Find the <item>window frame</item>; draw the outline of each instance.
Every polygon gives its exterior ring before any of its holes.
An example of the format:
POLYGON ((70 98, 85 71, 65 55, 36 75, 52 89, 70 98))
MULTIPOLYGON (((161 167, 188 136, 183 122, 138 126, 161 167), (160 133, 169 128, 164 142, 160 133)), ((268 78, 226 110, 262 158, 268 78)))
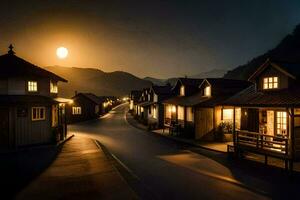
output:
POLYGON ((276 132, 275 131, 276 135, 277 136, 284 136, 288 137, 288 113, 285 111, 276 111, 276 126, 275 124, 276 132), (282 133, 282 131, 285 130, 285 134, 282 133), (285 125, 285 129, 284 127, 285 125), (280 131, 281 133, 279 133, 280 131))
POLYGON ((270 76, 268 77, 263 77, 262 82, 263 80, 262 85, 263 90, 266 90, 279 89, 279 77, 277 76, 270 76), (275 86, 276 83, 276 88, 275 86), (276 78, 276 82, 275 80, 276 78))
POLYGON ((72 106, 72 115, 81 115, 82 114, 82 110, 81 106, 72 106))
POLYGON ((46 107, 40 106, 34 106, 36 107, 32 107, 31 110, 31 120, 34 121, 41 121, 46 120, 46 107), (43 117, 41 117, 41 112, 43 109, 43 117), (35 111, 35 118, 34 115, 34 109, 35 111))
POLYGON ((32 80, 28 80, 27 83, 27 92, 31 93, 35 93, 38 92, 38 81, 32 80))
POLYGON ((58 94, 58 86, 57 82, 53 82, 55 81, 50 80, 50 93, 53 94, 58 94))

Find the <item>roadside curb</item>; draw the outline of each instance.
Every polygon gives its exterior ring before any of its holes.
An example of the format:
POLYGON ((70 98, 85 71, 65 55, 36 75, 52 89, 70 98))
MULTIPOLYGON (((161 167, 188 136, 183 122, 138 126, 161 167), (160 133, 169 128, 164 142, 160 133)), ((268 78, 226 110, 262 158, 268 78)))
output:
MULTIPOLYGON (((125 118, 128 124, 136 128, 147 132, 150 133, 154 134, 161 137, 169 139, 174 141, 179 142, 190 145, 192 146, 201 148, 205 150, 223 154, 225 155, 229 154, 227 152, 221 151, 214 149, 209 148, 193 142, 188 141, 178 138, 177 138, 170 136, 160 134, 153 131, 150 131, 141 127, 138 126, 132 123, 127 119, 127 115, 129 114, 128 110, 125 115, 125 118)), ((135 121, 137 121, 134 118, 132 119, 135 121)))
POLYGON ((73 134, 69 136, 64 140, 57 143, 56 146, 59 147, 61 146, 75 136, 74 134, 73 134))

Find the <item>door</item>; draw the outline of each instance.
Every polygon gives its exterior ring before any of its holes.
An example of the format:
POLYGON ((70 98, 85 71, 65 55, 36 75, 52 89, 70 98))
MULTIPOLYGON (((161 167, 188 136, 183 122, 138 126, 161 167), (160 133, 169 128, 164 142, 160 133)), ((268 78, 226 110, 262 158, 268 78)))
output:
POLYGON ((0 148, 4 149, 9 147, 9 109, 7 108, 0 108, 0 148))
MULTIPOLYGON (((201 138, 209 133, 211 133, 213 129, 213 109, 211 108, 197 108, 195 113, 195 117, 194 121, 195 125, 195 139, 201 139, 201 138)), ((213 137, 213 135, 210 136, 213 137)))

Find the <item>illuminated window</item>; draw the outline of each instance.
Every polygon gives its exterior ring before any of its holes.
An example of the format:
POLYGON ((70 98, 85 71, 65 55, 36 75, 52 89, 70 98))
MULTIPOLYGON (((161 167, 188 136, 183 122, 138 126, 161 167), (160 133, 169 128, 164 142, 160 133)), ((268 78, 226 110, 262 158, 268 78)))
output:
POLYGON ((46 120, 45 119, 45 107, 32 107, 32 121, 46 120))
POLYGON ((72 107, 72 114, 75 115, 81 115, 82 111, 81 113, 81 107, 72 107))
POLYGON ((211 86, 208 86, 204 88, 204 96, 211 96, 211 86))
POLYGON ((54 93, 57 94, 58 92, 58 87, 56 82, 50 81, 50 93, 54 93))
POLYGON ((263 89, 274 89, 278 88, 278 77, 267 77, 263 79, 263 89))
POLYGON ((144 112, 144 108, 142 106, 141 108, 141 112, 144 112))
POLYGON ((186 87, 182 86, 180 88, 180 96, 185 96, 185 88, 186 87))
POLYGON ((28 92, 37 92, 37 82, 35 81, 28 81, 28 92))
POLYGON ((156 119, 157 119, 157 115, 156 106, 154 106, 153 109, 153 118, 156 119))
POLYGON ((277 135, 287 135, 287 114, 288 113, 284 112, 279 111, 281 112, 277 112, 276 116, 277 128, 277 135))
POLYGON ((223 121, 226 122, 233 122, 233 109, 223 109, 223 121))
POLYGON ((187 115, 187 121, 192 122, 194 121, 193 108, 191 107, 187 107, 186 112, 187 112, 186 117, 187 115))
POLYGON ((235 126, 236 130, 240 130, 241 126, 241 108, 236 108, 235 111, 235 126))
POLYGON ((184 120, 184 107, 182 106, 178 106, 178 120, 184 120))

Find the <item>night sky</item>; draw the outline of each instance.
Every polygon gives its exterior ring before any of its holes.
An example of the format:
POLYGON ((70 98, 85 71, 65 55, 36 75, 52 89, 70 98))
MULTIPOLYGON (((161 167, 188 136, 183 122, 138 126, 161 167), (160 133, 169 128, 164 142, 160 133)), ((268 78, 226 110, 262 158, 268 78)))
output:
POLYGON ((300 21, 300 0, 266 0, 212 0, 178 1, 174 0, 148 1, 109 0, 105 1, 97 0, 13 0, 9 1, 1 1, 0 10, 0 53, 5 54, 10 43, 14 44, 17 55, 41 66, 56 65, 74 67, 96 67, 106 71, 120 70, 129 72, 141 77, 150 76, 161 78, 176 76, 191 75, 217 68, 229 69, 245 63, 254 57, 274 47, 285 35, 289 34, 300 21), (60 60, 56 57, 55 51, 58 46, 64 46, 68 48, 70 53, 68 59, 60 60))

